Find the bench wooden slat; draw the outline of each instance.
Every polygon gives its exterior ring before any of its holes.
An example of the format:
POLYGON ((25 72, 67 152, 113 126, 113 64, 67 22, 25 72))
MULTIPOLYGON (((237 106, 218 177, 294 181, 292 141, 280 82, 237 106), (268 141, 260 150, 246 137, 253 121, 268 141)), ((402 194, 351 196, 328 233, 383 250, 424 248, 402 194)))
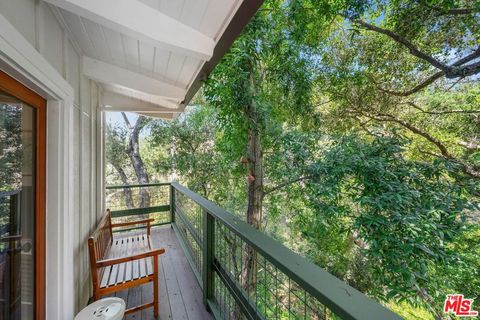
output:
POLYGON ((139 271, 138 273, 139 265, 139 260, 134 260, 133 262, 132 260, 133 268, 133 272, 132 279, 138 279, 139 277, 139 271))
MULTIPOLYGON (((105 273, 102 279, 101 287, 110 287, 122 283, 146 277, 153 274, 153 261, 151 257, 126 262, 111 266, 111 268, 105 271, 105 273)), ((108 254, 108 258, 117 258, 140 253, 149 249, 149 242, 148 237, 141 235, 137 235, 126 238, 118 238, 113 241, 113 245, 108 254), (130 252, 130 255, 125 253, 130 252)))
POLYGON ((102 276, 101 281, 100 287, 106 287, 108 285, 108 281, 110 274, 111 266, 108 266, 104 268, 102 276))
MULTIPOLYGON (((121 263, 119 266, 119 268, 117 278, 117 283, 121 283, 125 282, 125 267, 126 263, 121 263)), ((125 256, 126 254, 126 243, 127 239, 122 239, 121 244, 121 248, 120 253, 121 251, 121 256, 125 256)))
MULTIPOLYGON (((126 279, 130 279, 132 278, 133 270, 133 266, 132 261, 128 261, 126 267, 126 272, 125 277, 126 279)), ((132 241, 131 239, 127 239, 127 249, 126 247, 127 254, 130 254, 132 245, 132 241)))
POLYGON ((139 260, 139 267, 140 265, 139 272, 139 277, 142 278, 147 276, 145 263, 146 259, 147 258, 139 260))
POLYGON ((146 259, 146 263, 147 273, 150 274, 148 275, 153 274, 153 259, 157 258, 155 257, 150 257, 152 258, 148 258, 146 259))
POLYGON ((111 286, 116 284, 117 275, 118 271, 118 265, 113 265, 111 269, 108 282, 108 286, 111 286))

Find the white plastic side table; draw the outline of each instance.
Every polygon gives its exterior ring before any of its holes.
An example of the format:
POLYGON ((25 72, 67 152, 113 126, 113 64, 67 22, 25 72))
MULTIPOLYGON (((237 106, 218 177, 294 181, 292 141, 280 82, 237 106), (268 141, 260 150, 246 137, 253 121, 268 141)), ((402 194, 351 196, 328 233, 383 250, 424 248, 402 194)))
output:
POLYGON ((125 301, 119 298, 114 297, 110 298, 107 298, 96 301, 86 307, 79 313, 77 315, 74 320, 121 320, 124 315, 126 306, 125 301))

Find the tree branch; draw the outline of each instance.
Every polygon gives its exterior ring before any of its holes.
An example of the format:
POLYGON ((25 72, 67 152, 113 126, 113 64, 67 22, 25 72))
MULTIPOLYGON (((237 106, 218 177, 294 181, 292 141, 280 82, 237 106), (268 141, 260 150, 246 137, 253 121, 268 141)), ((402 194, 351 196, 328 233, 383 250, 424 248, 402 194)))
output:
POLYGON ((466 15, 470 14, 475 13, 475 10, 470 8, 453 8, 443 12, 442 14, 447 15, 466 15))
POLYGON ((470 150, 480 150, 480 143, 475 142, 461 141, 457 143, 459 144, 458 145, 470 150))
POLYGON ((403 37, 389 30, 378 27, 374 25, 368 23, 360 19, 356 19, 352 22, 368 30, 383 34, 391 38, 396 42, 401 44, 407 48, 408 48, 411 54, 421 59, 426 61, 435 67, 447 73, 449 72, 449 66, 443 63, 431 56, 418 49, 415 45, 403 37))
POLYGON ((382 91, 399 96, 406 96, 416 92, 424 88, 436 80, 444 75, 448 78, 466 77, 469 76, 474 75, 480 72, 480 61, 467 65, 463 66, 465 63, 480 57, 480 47, 476 49, 472 54, 460 59, 451 65, 445 64, 417 48, 414 44, 400 35, 390 30, 379 27, 366 22, 360 19, 354 19, 353 23, 362 27, 367 30, 379 33, 387 36, 398 43, 409 49, 411 54, 429 63, 441 71, 433 75, 423 82, 412 89, 405 92, 399 92, 384 90, 382 91))
MULTIPOLYGON (((415 93, 423 89, 445 75, 445 71, 439 71, 411 89, 406 91, 396 91, 384 89, 377 85, 379 90, 392 95, 397 96, 405 97, 415 93)), ((458 60, 451 65, 450 68, 455 68, 460 66, 479 57, 480 57, 480 46, 470 54, 458 60)), ((466 66, 462 68, 463 72, 468 73, 465 75, 461 75, 462 78, 475 73, 471 72, 480 73, 480 66, 476 65, 479 63, 475 63, 466 66)))
POLYGON ((442 71, 436 73, 411 89, 406 91, 396 91, 385 89, 378 87, 379 90, 383 92, 387 93, 391 95, 403 97, 411 95, 423 89, 431 84, 446 74, 442 71))
POLYGON ((409 102, 405 103, 418 110, 422 113, 430 114, 435 115, 454 114, 475 114, 480 113, 480 110, 462 110, 458 109, 454 110, 438 111, 429 111, 424 109, 417 105, 413 102, 409 101, 409 102))
POLYGON ((416 134, 421 136, 430 142, 435 145, 440 152, 442 157, 457 163, 461 165, 464 173, 476 178, 480 178, 480 170, 474 166, 470 164, 466 163, 459 159, 455 157, 450 153, 445 145, 441 141, 437 139, 427 132, 421 129, 416 127, 409 123, 403 120, 387 114, 369 115, 363 113, 361 114, 367 117, 379 121, 383 121, 394 122, 399 124, 406 128, 410 131, 416 134))
POLYGON ((438 11, 440 15, 465 15, 472 14, 476 12, 475 9, 471 8, 456 8, 446 9, 439 6, 431 5, 429 5, 427 1, 422 1, 423 4, 432 9, 438 11))
POLYGON ((125 113, 126 112, 121 112, 121 113, 126 124, 129 129, 132 130, 132 126, 125 113))
POLYGON ((464 66, 461 68, 456 72, 451 74, 450 77, 447 73, 447 77, 452 78, 460 76, 463 77, 467 77, 473 75, 474 75, 480 72, 480 61, 477 61, 477 62, 464 66))
POLYGON ((315 175, 307 175, 309 176, 304 176, 287 181, 283 182, 276 186, 264 191, 264 196, 265 196, 280 189, 292 184, 295 183, 306 180, 311 179, 315 177, 315 175))
POLYGON ((418 128, 407 122, 391 115, 380 115, 380 117, 373 116, 373 120, 374 119, 378 121, 388 121, 398 123, 412 132, 423 137, 437 147, 442 155, 446 158, 452 159, 454 158, 450 153, 445 145, 439 140, 427 132, 419 128, 418 128))
POLYGON ((468 55, 462 58, 461 58, 452 64, 452 66, 460 66, 477 58, 480 57, 480 47, 478 47, 478 48, 468 55))

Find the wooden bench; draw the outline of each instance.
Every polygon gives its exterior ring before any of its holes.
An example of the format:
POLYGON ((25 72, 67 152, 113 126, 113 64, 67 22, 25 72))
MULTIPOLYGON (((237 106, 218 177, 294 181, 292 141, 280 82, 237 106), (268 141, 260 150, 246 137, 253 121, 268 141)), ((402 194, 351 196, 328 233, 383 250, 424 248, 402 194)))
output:
POLYGON ((154 295, 153 302, 134 307, 126 310, 126 314, 138 311, 153 306, 155 319, 159 314, 158 256, 166 251, 162 248, 158 249, 152 249, 150 237, 150 226, 153 219, 142 220, 122 223, 112 224, 111 219, 111 213, 108 209, 106 213, 102 218, 96 229, 88 240, 88 245, 93 286, 93 299, 97 300, 103 296, 125 289, 153 282, 154 295), (113 228, 137 225, 146 224, 146 232, 121 232, 113 234, 113 228))

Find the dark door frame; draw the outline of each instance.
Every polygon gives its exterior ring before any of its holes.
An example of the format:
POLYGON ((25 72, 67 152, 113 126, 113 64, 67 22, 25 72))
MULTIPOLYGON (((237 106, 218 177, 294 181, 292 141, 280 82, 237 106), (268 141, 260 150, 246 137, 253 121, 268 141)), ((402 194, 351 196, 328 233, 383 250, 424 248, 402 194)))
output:
POLYGON ((45 288, 46 246, 46 100, 42 97, 16 80, 0 70, 0 89, 12 95, 31 106, 36 110, 36 153, 35 202, 36 215, 35 228, 35 320, 45 320, 45 288))

